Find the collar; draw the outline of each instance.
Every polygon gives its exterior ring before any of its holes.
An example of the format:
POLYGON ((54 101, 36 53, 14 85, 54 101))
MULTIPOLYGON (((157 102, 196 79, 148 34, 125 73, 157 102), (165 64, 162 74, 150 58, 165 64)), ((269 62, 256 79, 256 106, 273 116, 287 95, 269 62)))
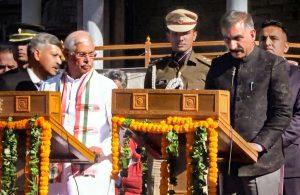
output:
POLYGON ((70 76, 69 75, 65 70, 64 74, 66 79, 66 81, 71 82, 76 82, 82 80, 86 76, 90 74, 94 71, 94 69, 93 67, 90 71, 84 74, 80 77, 76 79, 75 79, 70 76))
POLYGON ((196 58, 196 55, 194 51, 192 50, 188 60, 189 61, 194 62, 192 63, 196 64, 200 61, 196 58))
POLYGON ((242 62, 246 63, 250 61, 251 60, 256 59, 257 55, 258 57, 259 51, 259 47, 255 45, 251 53, 247 56, 241 60, 242 62))
POLYGON ((32 68, 28 68, 26 69, 32 82, 35 84, 39 84, 43 82, 44 81, 40 79, 34 72, 32 68))

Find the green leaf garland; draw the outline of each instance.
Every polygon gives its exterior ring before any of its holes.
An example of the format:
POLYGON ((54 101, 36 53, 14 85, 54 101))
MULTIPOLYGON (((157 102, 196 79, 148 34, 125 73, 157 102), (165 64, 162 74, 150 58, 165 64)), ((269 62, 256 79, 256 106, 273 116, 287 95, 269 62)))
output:
MULTIPOLYGON (((177 134, 174 130, 167 132, 166 139, 167 139, 169 144, 168 145, 166 149, 166 151, 168 155, 167 163, 169 164, 170 183, 170 184, 175 185, 177 185, 177 179, 175 173, 176 162, 177 158, 179 155, 178 149, 179 145, 178 138, 178 132, 177 134)), ((174 192, 169 192, 172 193, 174 192)))
POLYGON ((41 133, 41 128, 36 126, 35 124, 36 120, 36 117, 29 119, 30 133, 30 147, 29 152, 28 150, 30 156, 29 167, 30 172, 29 177, 29 186, 30 192, 29 190, 29 195, 34 195, 38 194, 38 186, 39 166, 39 160, 40 162, 39 155, 38 156, 41 143, 40 137, 41 133))
POLYGON ((207 185, 205 176, 207 175, 208 163, 207 148, 206 143, 207 139, 207 135, 206 128, 204 127, 198 127, 194 133, 194 140, 193 149, 190 155, 192 160, 192 164, 194 168, 193 170, 192 177, 192 193, 196 195, 201 195, 206 194, 205 190, 204 189, 207 185))
MULTIPOLYGON (((13 129, 6 127, 4 130, 3 143, 3 154, 2 159, 3 157, 2 174, 2 185, 1 194, 10 195, 15 195, 17 190, 16 183, 17 176, 16 171, 16 163, 18 158, 17 149, 17 145, 18 141, 17 140, 17 136, 14 132, 13 129)), ((10 117, 9 116, 8 121, 8 122, 12 122, 12 118, 10 117)))

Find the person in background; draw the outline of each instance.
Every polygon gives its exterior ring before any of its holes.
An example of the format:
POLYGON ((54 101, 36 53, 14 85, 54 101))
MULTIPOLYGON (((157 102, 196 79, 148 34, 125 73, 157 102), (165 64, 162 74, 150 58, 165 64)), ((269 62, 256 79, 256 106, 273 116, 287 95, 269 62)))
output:
POLYGON ((54 76, 59 72, 59 68, 62 62, 62 46, 60 40, 56 36, 46 33, 40 33, 31 39, 28 45, 28 64, 27 68, 20 68, 14 69, 5 73, 0 76, 0 91, 34 91, 38 90, 41 85, 44 81, 52 76, 54 76))
POLYGON ((121 89, 126 88, 127 86, 128 79, 126 73, 124 71, 120 70, 115 70, 113 69, 108 71, 103 75, 109 78, 114 81, 114 82, 120 90, 121 89))
POLYGON ((291 115, 291 98, 289 86, 288 74, 286 70, 286 65, 287 61, 280 57, 265 51, 255 45, 256 33, 251 15, 245 12, 237 11, 230 11, 225 13, 220 22, 221 30, 225 44, 229 50, 229 52, 217 58, 213 59, 211 68, 208 73, 205 88, 209 89, 226 90, 230 91, 230 124, 249 144, 259 154, 257 162, 252 164, 232 163, 229 175, 227 166, 220 167, 224 176, 224 194, 251 195, 279 195, 281 186, 280 179, 280 169, 284 162, 281 137, 284 130, 289 124, 291 115))
MULTIPOLYGON (((283 25, 282 23, 276 20, 267 20, 262 24, 259 39, 260 43, 260 47, 261 47, 267 51, 279 56, 284 57, 284 55, 288 52, 289 48, 287 30, 283 25)), ((291 60, 287 60, 290 64, 294 65, 298 65, 298 62, 291 60)))
POLYGON ((102 195, 110 195, 115 193, 115 183, 111 176, 112 167, 111 158, 111 107, 112 91, 116 86, 113 81, 97 73, 93 66, 94 58, 96 57, 94 44, 91 36, 85 31, 75 31, 68 35, 64 42, 64 54, 67 66, 63 72, 45 82, 40 90, 47 91, 60 91, 62 95, 62 111, 63 115, 62 122, 63 126, 66 130, 98 156, 97 163, 91 164, 84 164, 68 163, 51 165, 52 168, 50 177, 51 183, 49 189, 49 194, 62 194, 75 195, 79 194, 102 195))
MULTIPOLYGON (((284 152, 285 161, 284 166, 284 195, 300 195, 300 153, 300 71, 298 66, 295 66, 295 63, 288 61, 286 68, 289 76, 289 80, 290 88, 292 95, 293 115, 290 123, 282 135, 284 152)), ((269 52, 279 56, 284 57, 284 54, 288 51, 289 47, 288 48, 287 30, 282 23, 276 20, 266 20, 261 26, 261 30, 259 34, 259 43, 260 47, 269 52)))
POLYGON ((42 26, 24 23, 15 23, 9 26, 8 25, 7 31, 9 34, 9 42, 15 45, 16 49, 16 55, 15 59, 17 60, 18 66, 18 67, 25 68, 28 64, 27 46, 32 38, 39 33, 45 31, 45 28, 42 26))
POLYGON ((14 51, 15 53, 13 46, 9 44, 0 44, 0 74, 2 74, 10 70, 17 68, 17 63, 14 58, 14 51))
POLYGON ((193 49, 193 44, 196 39, 198 34, 196 30, 198 15, 188 10, 182 9, 178 9, 168 13, 165 19, 168 30, 167 35, 168 40, 171 44, 172 51, 171 56, 159 59, 153 62, 151 66, 147 69, 144 85, 144 88, 161 89, 203 89, 205 84, 206 77, 211 61, 201 55, 194 52, 193 49))

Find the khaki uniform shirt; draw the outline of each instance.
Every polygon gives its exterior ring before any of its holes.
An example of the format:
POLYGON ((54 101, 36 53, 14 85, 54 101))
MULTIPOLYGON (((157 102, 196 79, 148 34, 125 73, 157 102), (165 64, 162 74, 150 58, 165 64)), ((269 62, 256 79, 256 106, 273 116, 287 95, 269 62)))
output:
POLYGON ((179 70, 181 72, 181 76, 184 85, 183 89, 204 89, 205 84, 206 76, 210 67, 211 60, 203 56, 192 51, 189 57, 185 60, 184 64, 180 67, 175 63, 173 62, 172 57, 166 57, 153 63, 148 69, 146 73, 145 79, 144 88, 153 88, 152 85, 153 74, 152 73, 153 67, 156 66, 156 72, 155 89, 165 89, 169 81, 174 78, 178 77, 179 70))

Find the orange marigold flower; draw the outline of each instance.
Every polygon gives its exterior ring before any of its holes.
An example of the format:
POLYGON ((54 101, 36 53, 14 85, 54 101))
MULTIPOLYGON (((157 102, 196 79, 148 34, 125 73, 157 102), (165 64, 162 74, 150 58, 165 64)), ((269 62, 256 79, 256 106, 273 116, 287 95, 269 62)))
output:
POLYGON ((14 129, 15 127, 15 123, 13 122, 8 122, 7 124, 7 128, 10 129, 14 129))
POLYGON ((217 178, 215 177, 209 176, 208 179, 209 182, 216 183, 217 182, 217 178))
POLYGON ((45 121, 44 117, 40 117, 35 121, 37 121, 37 125, 40 126, 42 126, 45 121))
POLYGON ((115 116, 112 117, 112 122, 114 123, 118 123, 117 122, 119 119, 119 117, 115 116))

